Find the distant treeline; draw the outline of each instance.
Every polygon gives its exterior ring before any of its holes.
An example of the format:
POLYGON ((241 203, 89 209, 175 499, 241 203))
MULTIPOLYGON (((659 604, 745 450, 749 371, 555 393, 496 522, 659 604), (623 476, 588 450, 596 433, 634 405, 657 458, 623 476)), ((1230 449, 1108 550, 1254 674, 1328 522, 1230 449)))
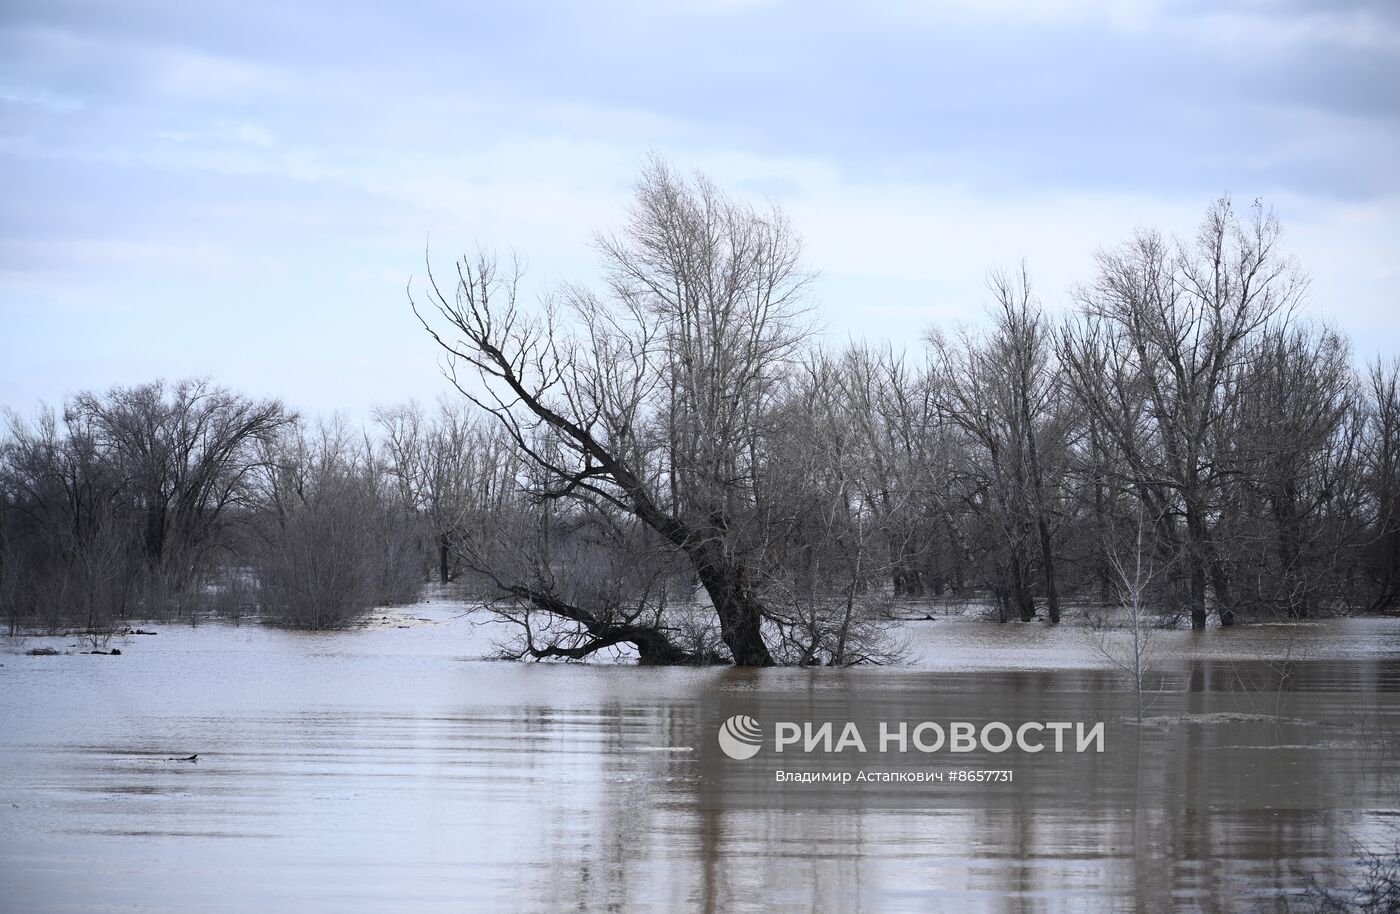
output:
POLYGON ((169 385, 159 382, 70 398, 60 410, 45 408, 28 421, 11 414, 0 448, 0 606, 12 630, 76 625, 99 630, 125 619, 256 613, 293 626, 317 628, 344 626, 372 606, 413 600, 422 584, 418 522, 394 494, 374 448, 339 424, 309 428, 277 401, 249 399, 199 379, 169 385))
POLYGON ((567 286, 536 308, 517 301, 518 272, 483 254, 462 260, 446 287, 431 279, 413 310, 447 355, 456 393, 431 412, 409 405, 380 410, 369 430, 303 422, 278 402, 253 400, 197 380, 83 394, 27 420, 11 414, 0 448, 0 611, 18 628, 210 611, 248 611, 301 627, 343 626, 375 606, 410 600, 429 578, 465 584, 518 628, 514 656, 577 657, 628 644, 647 662, 852 663, 891 657, 888 622, 893 601, 937 597, 986 600, 1000 619, 1060 618, 1065 604, 1120 603, 1128 592, 1193 625, 1397 609, 1400 582, 1400 367, 1394 360, 1358 367, 1338 332, 1299 313, 1306 278, 1280 247, 1280 225, 1261 205, 1240 213, 1225 199, 1211 205, 1195 237, 1175 242, 1148 230, 1102 252, 1064 319, 1044 313, 1024 268, 992 273, 990 319, 974 330, 927 329, 920 347, 823 349, 810 325, 798 239, 778 209, 754 209, 655 160, 644 171, 626 224, 596 241, 603 265, 601 288, 567 286))

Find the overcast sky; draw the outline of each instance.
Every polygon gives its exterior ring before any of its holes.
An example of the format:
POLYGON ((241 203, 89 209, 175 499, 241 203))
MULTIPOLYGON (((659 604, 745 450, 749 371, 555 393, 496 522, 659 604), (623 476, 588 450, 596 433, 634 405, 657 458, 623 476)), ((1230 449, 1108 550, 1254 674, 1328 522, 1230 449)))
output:
POLYGON ((1289 246, 1312 276, 1311 309, 1351 334, 1360 357, 1400 352, 1400 3, 1339 0, 1176 4, 1014 0, 843 4, 758 2, 253 4, 240 2, 82 4, 4 0, 0 23, 0 404, 27 409, 77 390, 204 373, 245 391, 280 395, 304 410, 364 413, 371 403, 433 398, 442 388, 432 348, 406 306, 405 282, 422 272, 425 244, 442 264, 481 243, 528 256, 532 288, 595 276, 591 233, 617 224, 639 162, 650 149, 705 172, 736 193, 782 204, 806 239, 809 265, 822 274, 812 293, 831 335, 915 340, 930 323, 975 319, 986 302, 986 269, 1027 257, 1043 301, 1059 309, 1090 270, 1092 252, 1147 224, 1186 234, 1214 196, 1228 190, 1241 205, 1262 196, 1281 216, 1289 246))

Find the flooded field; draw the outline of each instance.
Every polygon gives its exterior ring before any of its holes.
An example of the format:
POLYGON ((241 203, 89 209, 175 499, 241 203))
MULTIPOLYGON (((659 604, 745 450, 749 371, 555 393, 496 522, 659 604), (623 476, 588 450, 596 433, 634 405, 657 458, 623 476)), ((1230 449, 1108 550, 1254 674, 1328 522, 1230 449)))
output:
POLYGON ((1400 817, 1400 763, 1390 752, 1400 680, 1400 622, 1357 620, 1156 635, 1152 658, 1158 675, 1142 728, 1114 719, 1115 751, 1130 732, 1135 746, 1070 770, 1061 786, 1022 776, 1003 802, 890 802, 875 793, 779 802, 734 783, 701 740, 706 710, 757 695, 770 702, 815 695, 849 702, 937 695, 972 720, 1023 705, 1028 717, 1111 705, 1122 718, 1128 688, 1093 638, 1073 626, 995 625, 958 619, 910 622, 911 660, 900 668, 736 670, 489 662, 491 633, 442 604, 426 604, 364 631, 303 635, 247 625, 153 626, 160 634, 113 639, 122 656, 26 656, 30 646, 89 649, 74 638, 9 641, 0 665, 0 908, 9 911, 797 911, 1273 911, 1311 875, 1343 880, 1357 844, 1387 841, 1400 817), (1248 765, 1267 766, 1287 787, 1272 798, 1251 797, 1248 765), (1191 696, 1214 696, 1206 714, 1191 696), (1296 720, 1302 697, 1314 719, 1296 720))

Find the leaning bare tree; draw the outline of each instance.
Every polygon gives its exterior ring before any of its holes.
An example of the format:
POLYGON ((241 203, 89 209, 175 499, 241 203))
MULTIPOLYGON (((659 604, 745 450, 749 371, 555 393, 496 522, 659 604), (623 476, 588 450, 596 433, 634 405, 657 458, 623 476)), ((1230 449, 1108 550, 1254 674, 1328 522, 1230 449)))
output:
POLYGON ((688 181, 658 159, 645 165, 624 230, 597 238, 604 276, 602 292, 571 286, 537 310, 525 310, 516 298, 520 273, 483 254, 457 264, 455 289, 445 290, 429 272, 426 308, 414 303, 415 314, 447 354, 447 371, 458 389, 495 418, 530 465, 530 495, 543 502, 568 502, 583 511, 624 517, 649 529, 683 558, 713 607, 724 643, 737 666, 773 664, 763 633, 764 606, 755 586, 742 519, 755 508, 754 480, 763 418, 805 330, 800 298, 809 277, 800 266, 800 243, 779 209, 760 210, 730 199, 702 176, 688 181))

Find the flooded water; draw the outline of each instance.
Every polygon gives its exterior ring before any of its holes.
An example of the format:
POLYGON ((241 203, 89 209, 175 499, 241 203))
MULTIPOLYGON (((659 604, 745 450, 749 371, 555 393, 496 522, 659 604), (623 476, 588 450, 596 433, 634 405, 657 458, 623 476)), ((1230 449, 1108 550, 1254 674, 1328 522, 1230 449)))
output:
POLYGON ((1355 846, 1388 840, 1400 818, 1400 765, 1391 755, 1400 687, 1400 622, 1359 620, 1154 635, 1146 724, 1135 725, 1132 694, 1095 639, 1070 626, 994 625, 955 619, 908 623, 912 661, 895 669, 733 671, 486 662, 492 632, 433 604, 411 608, 421 620, 335 634, 297 634, 244 625, 158 626, 159 635, 113 639, 123 655, 23 656, 36 643, 83 650, 73 639, 28 639, 0 657, 0 903, 5 911, 927 911, 1276 911, 1310 874, 1335 884, 1346 877, 1355 846), (736 707, 763 720, 789 701, 856 710, 937 699, 942 712, 982 721, 1021 710, 1020 720, 1109 719, 1111 751, 1102 756, 1004 757, 961 765, 1017 769, 1017 780, 1002 790, 895 793, 778 786, 746 764, 716 757, 712 719, 736 707))

